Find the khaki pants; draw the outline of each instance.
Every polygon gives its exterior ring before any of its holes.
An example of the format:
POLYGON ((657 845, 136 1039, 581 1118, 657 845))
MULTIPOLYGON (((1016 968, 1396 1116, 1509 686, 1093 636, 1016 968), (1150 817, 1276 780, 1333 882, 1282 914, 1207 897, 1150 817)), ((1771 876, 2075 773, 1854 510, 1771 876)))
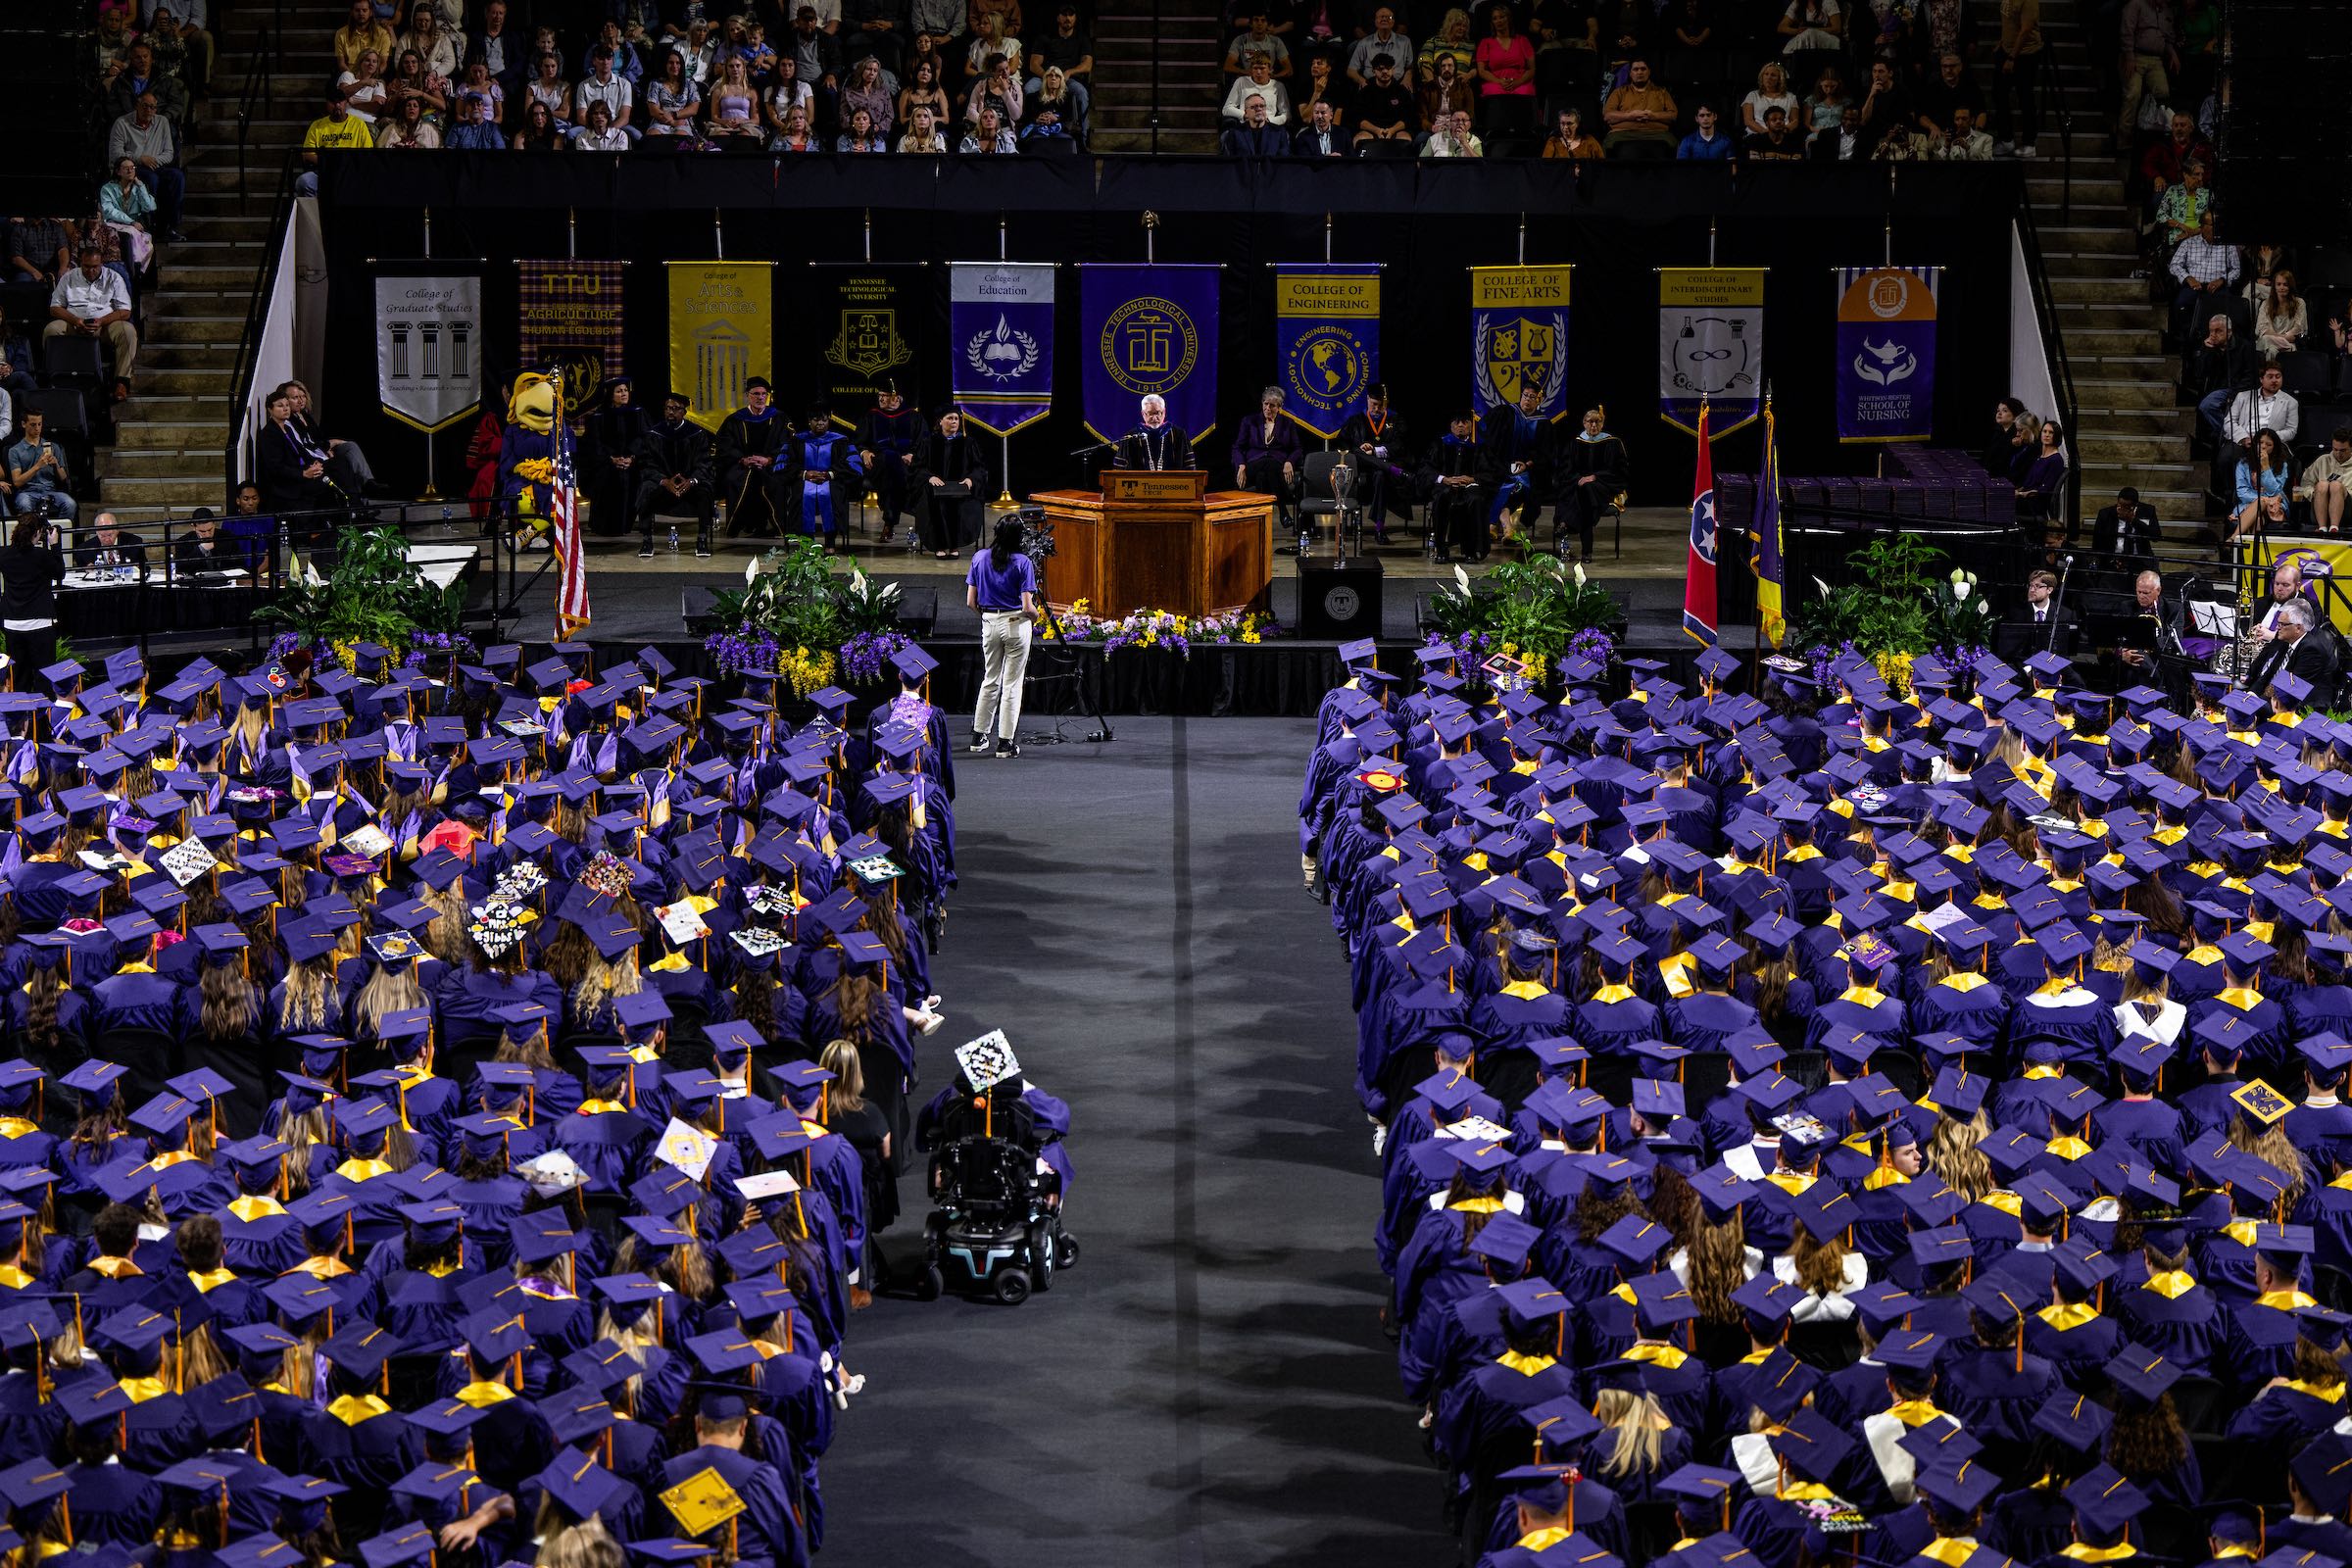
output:
POLYGON ((2135 54, 2130 57, 2128 68, 2124 74, 2119 132, 2126 137, 2132 136, 2134 129, 2143 89, 2161 103, 2169 103, 2172 91, 2163 55, 2135 54))
POLYGON ((973 728, 976 735, 1009 741, 1017 735, 1026 666, 1030 651, 1032 628, 1029 618, 1017 612, 988 612, 982 617, 984 679, 979 693, 973 728))
MULTIPOLYGON (((114 321, 101 328, 99 337, 113 355, 115 377, 127 381, 131 377, 139 345, 137 329, 126 319, 114 321)), ((43 330, 45 339, 66 336, 70 330, 67 322, 52 319, 43 330)))

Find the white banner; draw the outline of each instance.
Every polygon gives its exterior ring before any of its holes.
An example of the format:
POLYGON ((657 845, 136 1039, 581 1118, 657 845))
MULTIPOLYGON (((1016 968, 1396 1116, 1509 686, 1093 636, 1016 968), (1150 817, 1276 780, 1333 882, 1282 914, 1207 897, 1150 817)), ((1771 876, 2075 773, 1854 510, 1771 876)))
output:
POLYGON ((432 433, 458 421, 478 408, 481 392, 479 349, 482 335, 479 274, 452 275, 381 276, 376 281, 377 358, 380 401, 387 414, 420 430, 432 433))

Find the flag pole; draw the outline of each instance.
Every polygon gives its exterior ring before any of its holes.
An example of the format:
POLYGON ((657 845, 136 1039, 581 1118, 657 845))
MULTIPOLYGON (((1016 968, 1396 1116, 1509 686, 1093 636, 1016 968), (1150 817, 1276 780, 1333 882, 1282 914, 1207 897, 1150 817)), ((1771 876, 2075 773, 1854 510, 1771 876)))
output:
MULTIPOLYGON (((1777 464, 1775 460, 1770 386, 1767 380, 1764 391, 1765 450, 1764 481, 1777 486, 1777 464)), ((1763 615, 1759 591, 1754 615, 1754 630, 1750 674, 1751 682, 1759 682, 1763 653, 1763 615)), ((1751 565, 1758 559, 1756 519, 1752 512, 1749 523, 1751 565)), ((1755 505, 1760 509, 1765 503, 1760 490, 1755 505)), ((1758 581, 1751 568, 1751 588, 1759 587, 1758 581)))

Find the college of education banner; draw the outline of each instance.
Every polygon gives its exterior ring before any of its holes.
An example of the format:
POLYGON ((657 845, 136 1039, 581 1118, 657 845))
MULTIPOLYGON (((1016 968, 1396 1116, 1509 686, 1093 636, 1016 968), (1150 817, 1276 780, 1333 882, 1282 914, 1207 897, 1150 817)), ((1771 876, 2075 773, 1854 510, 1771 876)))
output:
POLYGON ((686 391, 693 401, 689 416, 712 432, 742 403, 744 382, 753 375, 771 377, 773 359, 772 262, 668 262, 669 387, 686 391))
POLYGON ((1276 268, 1274 278, 1278 382, 1286 390, 1285 414, 1309 432, 1326 439, 1335 438, 1346 421, 1362 408, 1366 388, 1378 379, 1382 269, 1377 265, 1323 265, 1276 268))
MULTIPOLYGON (((799 385, 804 395, 824 399, 836 427, 851 431, 875 399, 881 382, 890 380, 912 407, 924 402, 913 379, 925 348, 925 327, 931 312, 928 270, 921 264, 810 264, 811 286, 807 308, 794 311, 799 341, 792 360, 805 368, 799 385)), ((798 419, 807 410, 796 407, 786 411, 798 419)))
POLYGON ((1004 437, 1046 416, 1053 404, 1054 265, 995 262, 950 263, 951 397, 968 422, 986 432, 1004 437))
POLYGON ((1081 271, 1082 416, 1097 439, 1112 439, 1137 426, 1142 397, 1154 394, 1166 399, 1168 419, 1198 442, 1214 429, 1221 268, 1214 265, 1093 264, 1081 271))
POLYGON ((1543 389, 1542 415, 1554 422, 1567 414, 1566 369, 1572 266, 1470 268, 1473 362, 1471 406, 1475 416, 1482 417, 1493 407, 1517 405, 1523 386, 1534 382, 1543 389))
POLYGON ((427 434, 446 428, 474 411, 480 402, 480 278, 477 273, 421 275, 380 275, 375 287, 376 352, 380 402, 386 414, 427 434))
POLYGON ((527 369, 571 367, 593 357, 598 373, 587 379, 576 371, 567 378, 575 384, 585 378, 591 387, 623 372, 623 285, 627 264, 617 261, 526 260, 517 262, 519 337, 517 367, 527 369))
POLYGON ((1941 267, 1835 268, 1838 289, 1836 423, 1839 440, 1846 443, 1887 443, 1929 440, 1933 425, 1936 329, 1941 267))
POLYGON ((1668 423, 1694 435, 1702 403, 1710 406, 1709 434, 1717 440, 1755 419, 1762 401, 1765 269, 1658 268, 1660 299, 1659 339, 1660 416, 1668 423))

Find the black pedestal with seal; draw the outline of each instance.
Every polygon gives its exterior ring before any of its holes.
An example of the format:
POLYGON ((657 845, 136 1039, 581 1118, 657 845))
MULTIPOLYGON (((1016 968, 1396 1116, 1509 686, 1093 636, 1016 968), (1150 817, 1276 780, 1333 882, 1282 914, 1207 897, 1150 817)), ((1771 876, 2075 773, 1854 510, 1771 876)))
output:
POLYGON ((1334 559, 1302 559, 1298 564, 1299 601, 1298 636, 1310 639, 1344 641, 1379 637, 1382 627, 1383 565, 1378 559, 1369 557, 1345 557, 1334 559))

